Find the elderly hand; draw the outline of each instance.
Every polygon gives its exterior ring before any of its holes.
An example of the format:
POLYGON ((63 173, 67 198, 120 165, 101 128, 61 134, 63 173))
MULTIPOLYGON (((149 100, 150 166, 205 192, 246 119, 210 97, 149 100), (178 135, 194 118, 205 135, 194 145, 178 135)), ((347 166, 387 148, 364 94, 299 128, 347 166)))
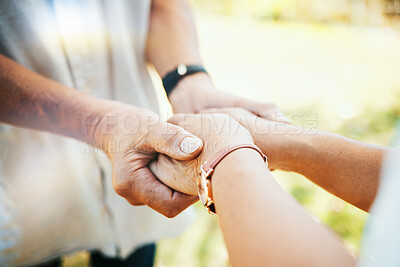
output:
POLYGON ((133 205, 141 205, 145 204, 168 217, 174 217, 197 200, 195 197, 177 192, 160 182, 148 168, 148 163, 157 157, 158 153, 164 154, 171 158, 179 160, 191 160, 199 154, 203 146, 201 139, 179 127, 160 120, 157 115, 149 111, 122 104, 102 117, 93 134, 98 146, 106 152, 112 164, 113 172, 113 184, 115 191, 133 205))
POLYGON ((204 142, 204 146, 202 151, 196 159, 190 160, 176 160, 164 155, 159 155, 158 160, 154 161, 150 166, 151 171, 165 184, 174 189, 181 192, 192 195, 197 196, 197 190, 196 179, 200 172, 200 166, 226 146, 233 146, 243 144, 253 143, 250 133, 236 121, 226 115, 220 114, 203 114, 191 115, 177 114, 168 121, 179 126, 201 138, 204 142))
POLYGON ((199 73, 189 76, 180 81, 177 86, 171 94, 169 98, 170 102, 175 113, 197 113, 205 109, 212 108, 221 108, 238 107, 243 108, 262 118, 270 120, 288 123, 291 121, 288 118, 284 116, 280 110, 272 103, 266 103, 250 100, 232 95, 221 91, 217 90, 208 75, 204 73, 199 73))

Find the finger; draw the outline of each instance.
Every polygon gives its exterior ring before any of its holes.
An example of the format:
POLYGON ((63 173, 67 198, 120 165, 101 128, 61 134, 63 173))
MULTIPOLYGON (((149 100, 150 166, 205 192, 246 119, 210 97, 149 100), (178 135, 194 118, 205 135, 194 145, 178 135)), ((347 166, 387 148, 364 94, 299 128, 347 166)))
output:
POLYGON ((143 168, 135 172, 135 179, 134 179, 136 186, 134 188, 138 195, 137 197, 139 200, 158 212, 169 218, 175 217, 184 210, 198 200, 198 196, 192 196, 181 193, 173 190, 162 183, 156 178, 148 168, 143 168))
POLYGON ((242 115, 250 115, 250 114, 254 116, 255 114, 246 109, 239 107, 226 107, 224 108, 211 108, 200 111, 200 115, 201 114, 220 113, 232 116, 234 118, 238 117, 242 115))
POLYGON ((159 160, 155 160, 151 162, 148 166, 148 167, 152 173, 153 173, 155 177, 160 177, 161 175, 161 171, 159 170, 158 161, 159 160))
POLYGON ((292 121, 278 109, 276 109, 271 113, 273 114, 273 118, 272 120, 279 122, 290 124, 292 123, 292 121))
POLYGON ((196 181, 196 177, 192 176, 198 173, 195 171, 189 171, 189 168, 185 168, 180 161, 173 160, 167 156, 159 155, 158 159, 152 162, 148 165, 150 170, 155 176, 159 180, 164 184, 174 190, 185 194, 197 196, 198 195, 197 190, 196 181))
POLYGON ((204 109, 198 112, 201 114, 205 114, 216 113, 227 112, 223 109, 225 108, 206 108, 208 109, 204 109))
POLYGON ((237 105, 235 106, 240 107, 246 109, 250 111, 256 115, 262 118, 269 120, 277 121, 286 123, 290 123, 290 120, 277 108, 275 104, 271 103, 265 103, 256 101, 248 100, 243 100, 243 99, 235 104, 237 105))
POLYGON ((249 129, 249 125, 248 124, 256 115, 253 113, 245 109, 237 107, 231 108, 233 107, 229 108, 221 108, 207 109, 200 112, 204 113, 217 113, 224 114, 229 116, 238 122, 244 127, 249 129))
POLYGON ((203 147, 203 141, 196 136, 186 131, 182 128, 173 124, 165 122, 159 122, 156 127, 150 127, 150 129, 146 139, 148 145, 153 149, 158 152, 169 156, 172 158, 180 160, 187 160, 195 158, 201 151, 203 147))
POLYGON ((240 115, 245 115, 248 111, 262 118, 269 120, 286 123, 291 123, 291 120, 284 115, 278 108, 276 108, 274 104, 265 103, 261 103, 253 101, 257 104, 253 105, 246 104, 251 107, 248 109, 241 107, 246 105, 242 103, 237 105, 239 107, 213 108, 205 109, 200 111, 201 114, 216 113, 221 113, 229 115, 237 120, 240 115))
POLYGON ((199 127, 199 125, 201 129, 202 114, 187 114, 179 113, 181 114, 176 114, 170 118, 169 117, 168 122, 174 125, 181 127, 187 131, 194 133, 195 133, 195 129, 199 127))

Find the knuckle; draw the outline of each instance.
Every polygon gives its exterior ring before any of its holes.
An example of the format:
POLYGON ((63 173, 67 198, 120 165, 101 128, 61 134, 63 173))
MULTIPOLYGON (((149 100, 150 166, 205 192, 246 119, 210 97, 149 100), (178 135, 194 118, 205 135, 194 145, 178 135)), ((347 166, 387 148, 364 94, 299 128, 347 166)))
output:
POLYGON ((123 179, 124 176, 116 176, 114 175, 112 180, 112 184, 115 192, 120 196, 124 197, 125 198, 129 198, 132 194, 132 190, 131 185, 128 181, 127 183, 127 179, 123 179))
POLYGON ((128 191, 127 186, 123 183, 113 183, 113 185, 115 192, 119 195, 123 197, 126 197, 128 195, 128 191))
POLYGON ((129 183, 113 183, 114 191, 120 196, 126 199, 131 205, 136 206, 143 205, 143 204, 135 195, 135 190, 133 189, 132 188, 129 183))
POLYGON ((169 218, 173 218, 180 214, 183 209, 182 207, 182 203, 176 201, 176 200, 173 196, 173 198, 166 201, 169 204, 161 206, 161 211, 160 211, 165 217, 169 218))
POLYGON ((127 200, 131 205, 136 206, 140 206, 144 204, 140 201, 134 198, 130 199, 127 199, 127 200))
POLYGON ((171 127, 169 131, 168 131, 166 135, 164 135, 165 141, 168 144, 174 144, 180 137, 181 136, 185 134, 185 132, 182 128, 175 126, 176 127, 171 127))
POLYGON ((169 218, 173 218, 177 216, 180 212, 179 210, 175 209, 168 209, 163 212, 163 213, 165 217, 169 218))

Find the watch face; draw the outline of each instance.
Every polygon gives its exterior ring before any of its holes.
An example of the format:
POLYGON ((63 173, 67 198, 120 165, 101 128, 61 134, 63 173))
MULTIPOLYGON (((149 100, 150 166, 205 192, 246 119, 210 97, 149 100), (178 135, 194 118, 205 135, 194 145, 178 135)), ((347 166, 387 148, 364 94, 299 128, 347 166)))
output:
POLYGON ((208 188, 206 183, 206 179, 203 173, 202 174, 198 176, 197 183, 197 189, 200 200, 203 204, 204 206, 207 202, 208 196, 208 188))
POLYGON ((182 76, 186 74, 187 72, 187 66, 182 64, 180 65, 179 65, 177 69, 177 73, 182 76))

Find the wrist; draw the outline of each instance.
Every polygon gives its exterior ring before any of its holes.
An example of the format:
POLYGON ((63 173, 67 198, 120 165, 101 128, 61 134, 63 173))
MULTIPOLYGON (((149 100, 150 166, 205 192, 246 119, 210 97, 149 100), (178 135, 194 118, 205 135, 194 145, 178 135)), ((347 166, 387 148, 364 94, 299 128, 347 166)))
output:
POLYGON ((286 156, 284 161, 282 161, 280 166, 282 170, 290 171, 298 173, 304 175, 304 170, 308 169, 315 164, 315 162, 319 160, 316 153, 314 141, 318 133, 306 133, 301 130, 301 133, 293 134, 290 136, 290 140, 288 144, 290 147, 289 151, 286 156))
POLYGON ((263 173, 267 171, 266 164, 263 159, 258 152, 252 149, 243 148, 238 150, 234 151, 225 157, 215 168, 212 178, 212 184, 214 199, 215 201, 215 194, 218 194, 218 191, 226 189, 228 183, 233 183, 240 184, 245 187, 246 179, 250 179, 255 174, 263 173))
POLYGON ((176 87, 171 93, 169 97, 169 100, 173 109, 177 113, 196 113, 204 108, 204 104, 208 101, 206 95, 210 92, 217 91, 213 83, 211 78, 208 74, 203 72, 199 72, 185 77, 181 80, 179 82, 176 87))
MULTIPOLYGON (((249 157, 251 158, 251 154, 245 153, 240 153, 243 155, 239 157, 227 157, 238 150, 244 150, 246 147, 255 151, 262 157, 263 161, 266 161, 266 157, 257 147, 252 144, 244 144, 231 147, 226 147, 218 154, 201 165, 201 174, 197 179, 198 191, 200 199, 204 206, 208 209, 209 213, 214 214, 216 213, 215 204, 213 194, 214 190, 212 185, 214 180, 224 180, 228 177, 231 177, 231 180, 236 180, 237 178, 242 179, 244 176, 242 171, 245 169, 235 167, 229 168, 227 167, 232 166, 239 166, 243 160, 249 157), (220 174, 215 174, 215 171, 218 165, 225 159, 225 161, 222 165, 221 169, 218 173, 220 174), (213 180, 213 174, 217 177, 213 180)), ((223 182, 217 182, 217 189, 222 184, 226 184, 227 180, 223 182)), ((250 166, 246 165, 247 169, 250 166)), ((235 155, 240 155, 239 153, 235 155)))
POLYGON ((130 144, 126 139, 132 137, 132 135, 138 134, 145 128, 143 124, 149 125, 155 122, 159 119, 157 115, 142 109, 132 106, 124 104, 116 101, 107 111, 99 115, 98 123, 94 125, 93 134, 94 146, 104 151, 109 157, 112 160, 116 154, 127 149, 130 144))
POLYGON ((277 169, 287 171, 297 171, 299 164, 303 164, 305 153, 308 149, 308 140, 307 136, 300 127, 295 126, 283 123, 277 123, 272 125, 273 129, 270 126, 268 134, 262 134, 252 133, 256 145, 262 150, 264 154, 268 156, 268 160, 270 169, 277 169))
POLYGON ((281 140, 276 143, 276 147, 272 151, 271 155, 267 155, 271 158, 271 161, 275 163, 270 165, 271 169, 277 169, 281 170, 286 171, 296 172, 302 174, 301 170, 310 163, 309 159, 311 155, 311 145, 312 135, 303 132, 301 128, 295 127, 282 136, 281 140))
POLYGON ((110 156, 108 153, 111 147, 111 144, 115 144, 116 138, 118 132, 117 128, 118 129, 117 125, 119 124, 118 120, 118 114, 117 116, 118 110, 122 109, 123 104, 120 105, 116 103, 116 104, 111 106, 106 110, 100 113, 96 114, 96 123, 94 123, 91 129, 92 143, 93 146, 102 150, 108 155, 110 156))
MULTIPOLYGON (((93 97, 85 94, 81 94, 79 101, 85 100, 82 102, 85 103, 84 110, 80 114, 80 140, 85 142, 94 147, 100 148, 101 141, 100 143, 99 125, 102 124, 107 113, 114 109, 118 104, 118 102, 110 100, 106 100, 93 97)), ((75 104, 79 106, 79 103, 75 104)))

